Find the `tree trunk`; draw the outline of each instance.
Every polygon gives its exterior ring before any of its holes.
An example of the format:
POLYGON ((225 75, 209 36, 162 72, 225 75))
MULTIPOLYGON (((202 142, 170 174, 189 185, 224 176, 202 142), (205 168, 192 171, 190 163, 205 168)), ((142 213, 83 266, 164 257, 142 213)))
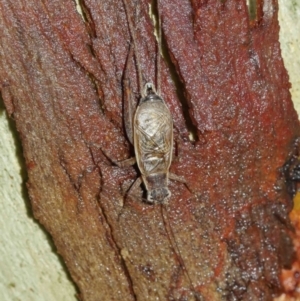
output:
POLYGON ((52 236, 58 251, 63 257, 83 300, 269 300, 280 291, 279 275, 281 268, 290 265, 292 253, 288 215, 292 205, 292 178, 286 179, 294 153, 298 155, 299 122, 290 98, 288 77, 282 61, 278 39, 277 0, 257 1, 256 20, 249 21, 246 0, 205 0, 143 1, 128 0, 127 16, 122 0, 101 1, 85 0, 81 2, 84 20, 77 12, 72 0, 52 0, 47 2, 0 0, 1 18, 0 69, 1 91, 7 110, 14 119, 22 141, 29 179, 28 188, 35 216, 52 236), (135 155, 125 133, 124 78, 130 81, 131 94, 137 102, 141 94, 137 74, 137 65, 141 70, 144 80, 156 83, 160 74, 161 93, 173 115, 175 148, 171 172, 185 178, 188 185, 173 181, 168 184, 172 195, 167 205, 148 205, 141 196, 131 197, 125 193, 139 175, 137 167, 119 168, 113 163, 135 155), (165 60, 157 71, 157 47, 152 20, 149 15, 149 5, 155 17, 159 13, 161 19, 165 60), (129 56, 133 37, 135 59, 129 56), (128 20, 133 24, 134 32, 130 34, 128 20))

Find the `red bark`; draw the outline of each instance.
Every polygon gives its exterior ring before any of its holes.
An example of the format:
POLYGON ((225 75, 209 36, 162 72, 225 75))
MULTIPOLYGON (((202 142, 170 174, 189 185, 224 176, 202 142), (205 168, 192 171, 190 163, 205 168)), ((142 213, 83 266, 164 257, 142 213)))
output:
MULTIPOLYGON (((290 97, 288 76, 282 61, 278 39, 277 0, 260 1, 258 19, 251 23, 248 16, 246 1, 238 0, 192 0, 158 1, 157 6, 162 20, 163 42, 172 63, 160 67, 162 94, 173 115, 175 128, 175 158, 170 171, 186 178, 188 186, 170 181, 171 198, 165 208, 128 197, 124 200, 124 192, 140 173, 135 167, 118 168, 110 161, 126 159, 134 154, 125 134, 123 112, 123 77, 129 77, 133 93, 139 98, 136 68, 134 61, 125 72, 129 48, 131 41, 123 2, 119 0, 104 1, 82 0, 85 22, 76 11, 72 0, 54 0, 45 2, 1 0, 0 5, 0 21, 1 91, 7 110, 14 118, 21 138, 29 177, 28 188, 35 216, 51 235, 71 274, 80 291, 83 300, 269 300, 280 291, 279 274, 282 267, 290 263, 292 250, 288 232, 289 227, 288 214, 292 205, 291 195, 281 169, 295 150, 294 142, 299 135, 299 122, 290 97), (171 79, 170 69, 180 84, 178 94, 171 79), (196 142, 188 140, 189 131, 195 132, 196 142)), ((150 1, 128 0, 131 20, 135 27, 139 64, 145 80, 156 82, 157 47, 153 33, 153 25, 148 13, 150 1)))

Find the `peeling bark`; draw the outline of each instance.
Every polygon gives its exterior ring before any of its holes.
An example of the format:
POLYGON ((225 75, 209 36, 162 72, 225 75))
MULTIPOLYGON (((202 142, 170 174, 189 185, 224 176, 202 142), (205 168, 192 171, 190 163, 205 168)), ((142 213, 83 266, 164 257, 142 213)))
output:
POLYGON ((290 264, 292 255, 288 214, 292 206, 291 194, 282 168, 299 146, 294 143, 299 136, 299 122, 290 97, 288 75, 283 65, 278 38, 277 0, 259 1, 256 21, 249 21, 246 1, 238 0, 216 1, 158 0, 157 7, 161 17, 166 58, 171 60, 160 67, 162 94, 173 115, 176 147, 171 171, 186 178, 188 186, 170 181, 171 199, 166 206, 149 204, 123 195, 139 174, 137 167, 119 168, 111 160, 123 160, 134 154, 125 134, 123 104, 123 76, 129 77, 133 95, 140 97, 135 63, 140 65, 145 80, 156 83, 157 45, 153 34, 154 30, 149 14, 150 1, 127 0, 132 14, 127 17, 121 0, 104 1, 82 0, 84 19, 78 14, 72 0, 24 1, 1 0, 0 5, 0 65, 1 92, 7 110, 14 119, 21 138, 28 172, 28 188, 34 215, 52 236, 58 251, 63 257, 83 300, 269 300, 281 290, 279 275, 281 268, 290 264), (140 61, 132 60, 131 68, 125 69, 131 40, 126 17, 132 18, 140 61), (180 84, 177 92, 169 71, 180 84), (189 131, 194 133, 196 141, 189 141, 189 131))

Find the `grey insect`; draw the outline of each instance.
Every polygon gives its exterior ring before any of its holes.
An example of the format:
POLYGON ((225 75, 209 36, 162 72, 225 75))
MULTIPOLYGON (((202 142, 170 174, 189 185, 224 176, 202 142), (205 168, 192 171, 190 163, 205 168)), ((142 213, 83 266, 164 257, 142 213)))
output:
POLYGON ((185 183, 184 179, 168 171, 172 162, 173 142, 173 123, 172 116, 162 97, 158 95, 152 83, 147 83, 134 115, 127 113, 129 120, 125 121, 126 131, 130 141, 134 144, 135 157, 119 162, 115 162, 118 166, 123 167, 137 163, 140 171, 141 175, 132 186, 128 192, 128 194, 136 189, 143 182, 147 192, 147 202, 152 203, 163 203, 168 200, 171 194, 168 188, 168 183, 169 179, 176 180, 185 183))
POLYGON ((134 147, 136 159, 142 178, 144 184, 147 191, 147 202, 157 202, 162 203, 169 198, 171 194, 168 188, 169 169, 172 161, 173 141, 173 122, 171 114, 163 99, 157 94, 152 83, 147 83, 144 90, 144 94, 135 113, 133 124, 134 147))
MULTIPOLYGON (((137 179, 128 192, 128 194, 135 190, 143 182, 147 192, 147 202, 152 203, 163 203, 168 200, 171 194, 168 188, 168 183, 169 179, 176 180, 185 183, 184 179, 176 175, 168 172, 172 161, 173 145, 173 121, 171 113, 162 97, 159 95, 160 91, 157 93, 153 83, 146 83, 134 115, 132 113, 132 105, 130 102, 127 108, 128 112, 124 113, 128 118, 125 122, 126 132, 130 141, 134 146, 135 158, 131 158, 122 162, 115 162, 118 166, 122 167, 133 164, 136 162, 141 173, 141 177, 137 179)), ((142 77, 139 65, 138 53, 135 51, 139 80, 139 85, 142 86, 142 77)), ((133 42, 133 49, 136 49, 134 32, 130 19, 128 19, 128 22, 133 42)), ((124 80, 125 91, 131 90, 128 87, 128 81, 124 80)), ((128 11, 126 1, 124 3, 126 11, 128 11)), ((160 59, 157 60, 159 65, 160 59)), ((161 81, 158 78, 158 83, 161 81)), ((127 98, 131 98, 129 95, 127 98)))
MULTIPOLYGON (((180 258, 180 263, 184 270, 190 284, 190 288, 195 300, 199 301, 202 300, 200 294, 196 291, 188 272, 186 268, 168 218, 168 213, 165 209, 166 216, 163 212, 166 206, 164 206, 171 195, 168 185, 169 179, 180 181, 186 184, 185 180, 169 171, 172 160, 173 148, 173 121, 171 113, 160 93, 160 55, 158 52, 157 63, 157 80, 158 90, 157 93, 154 84, 149 82, 145 84, 136 110, 134 112, 132 101, 130 86, 130 82, 125 75, 124 84, 124 103, 125 127, 128 138, 134 147, 135 157, 119 162, 115 162, 118 166, 123 167, 137 163, 141 175, 133 184, 127 194, 130 194, 134 191, 143 183, 147 192, 147 202, 160 205, 163 223, 176 257, 180 258)), ((131 62, 133 48, 134 50, 139 82, 139 88, 141 88, 143 83, 141 71, 139 65, 139 55, 136 46, 136 40, 129 14, 127 1, 123 0, 124 5, 127 15, 130 32, 133 43, 130 48, 129 55, 127 62, 131 62)), ((159 15, 159 28, 161 23, 159 15)))

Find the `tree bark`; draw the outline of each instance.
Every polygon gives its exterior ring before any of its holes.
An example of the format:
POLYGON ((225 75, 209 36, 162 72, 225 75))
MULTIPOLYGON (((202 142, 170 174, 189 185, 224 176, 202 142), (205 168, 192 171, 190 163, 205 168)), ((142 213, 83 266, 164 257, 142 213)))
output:
POLYGON ((290 265, 292 254, 288 214, 292 206, 292 180, 285 178, 292 156, 298 153, 299 122, 290 98, 288 77, 282 61, 278 39, 277 0, 258 1, 256 20, 249 21, 246 0, 211 1, 162 0, 157 2, 128 0, 128 16, 121 0, 102 1, 86 0, 81 2, 84 19, 76 12, 75 4, 69 0, 55 0, 42 2, 1 0, 0 5, 0 26, 1 30, 0 63, 1 92, 7 110, 14 119, 21 138, 28 172, 28 188, 34 215, 52 236, 58 251, 63 257, 83 300, 271 300, 281 289, 279 275, 281 268, 290 265), (160 73, 161 93, 173 115, 175 149, 171 172, 184 177, 188 185, 170 181, 171 198, 167 205, 151 205, 136 197, 124 197, 124 193, 139 175, 137 167, 118 168, 111 161, 120 161, 135 155, 125 133, 123 104, 124 98, 123 78, 130 79, 131 92, 137 102, 140 95, 136 65, 141 69, 144 80, 156 83, 160 73), (157 71, 157 46, 149 10, 150 4, 161 17, 165 60, 157 71), (128 17, 134 26, 135 59, 129 56, 132 39, 128 26, 128 17))

